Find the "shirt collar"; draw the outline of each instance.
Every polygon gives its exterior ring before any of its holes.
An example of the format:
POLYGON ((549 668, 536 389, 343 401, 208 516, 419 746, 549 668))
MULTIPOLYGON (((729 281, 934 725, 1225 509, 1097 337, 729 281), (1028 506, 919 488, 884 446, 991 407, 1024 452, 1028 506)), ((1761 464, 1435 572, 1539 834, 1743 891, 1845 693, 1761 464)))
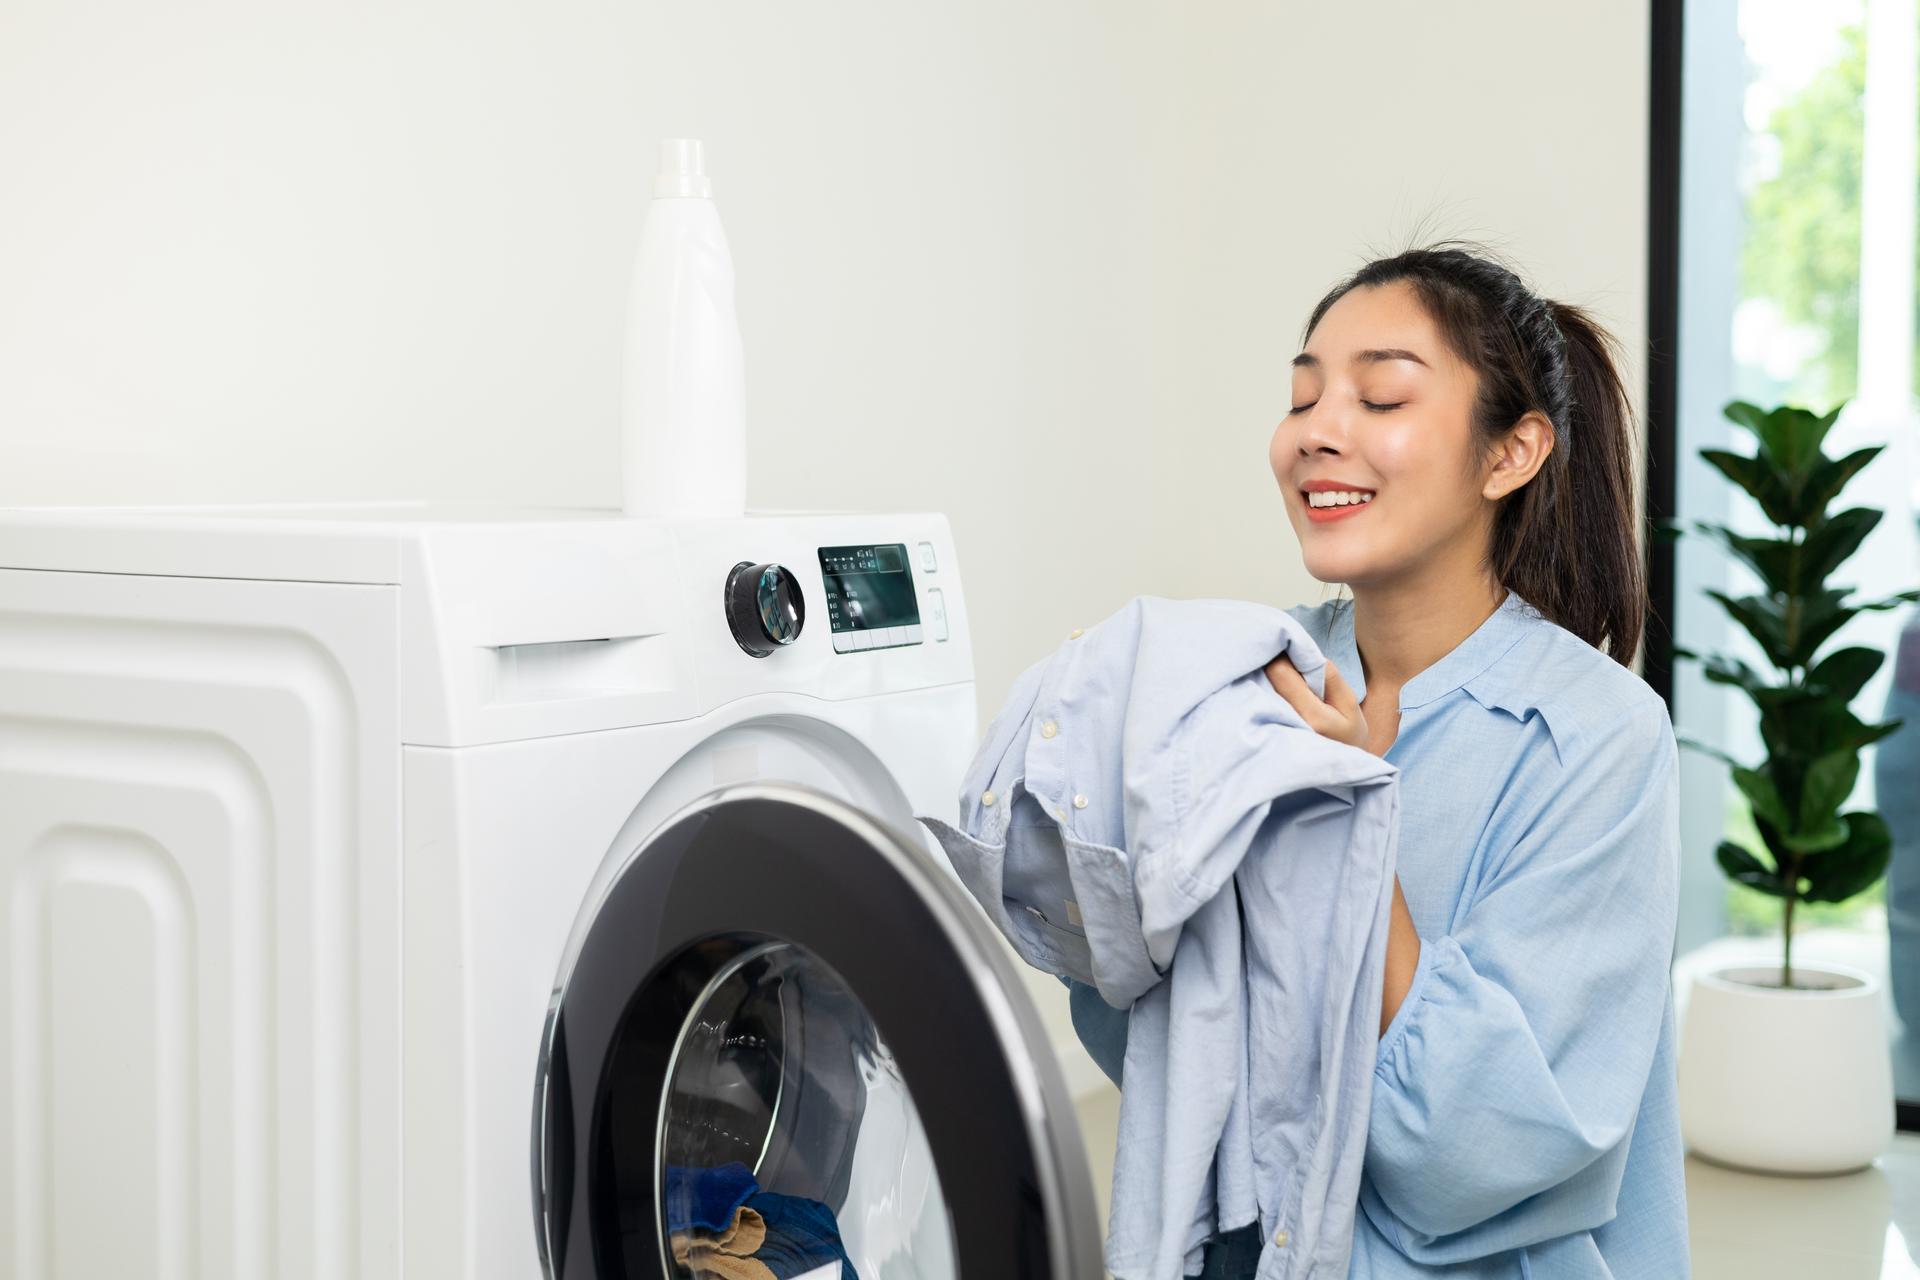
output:
MULTIPOLYGON (((1424 705, 1458 689, 1488 669, 1511 649, 1539 614, 1510 588, 1499 607, 1457 646, 1409 680, 1400 690, 1399 709, 1404 711, 1424 705)), ((1335 610, 1324 652, 1334 660, 1359 699, 1365 698, 1365 675, 1354 638, 1351 600, 1335 610)))

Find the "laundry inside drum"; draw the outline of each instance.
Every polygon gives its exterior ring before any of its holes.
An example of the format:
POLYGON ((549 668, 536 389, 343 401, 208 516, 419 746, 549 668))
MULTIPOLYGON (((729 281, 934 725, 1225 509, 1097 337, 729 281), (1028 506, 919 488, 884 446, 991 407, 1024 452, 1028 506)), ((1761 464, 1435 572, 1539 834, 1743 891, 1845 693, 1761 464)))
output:
POLYGON ((699 1280, 948 1280, 958 1275, 949 1219, 924 1128, 896 1063, 859 999, 833 970, 802 946, 772 941, 745 951, 713 975, 683 1022, 673 1049, 657 1128, 662 1176, 657 1238, 670 1242, 670 1275, 699 1280))

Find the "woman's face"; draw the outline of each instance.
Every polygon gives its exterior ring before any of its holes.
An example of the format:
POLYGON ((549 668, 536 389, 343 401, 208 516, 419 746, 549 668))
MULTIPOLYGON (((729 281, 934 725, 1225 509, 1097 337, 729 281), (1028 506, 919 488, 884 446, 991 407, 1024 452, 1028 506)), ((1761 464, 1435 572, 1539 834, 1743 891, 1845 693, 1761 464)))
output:
POLYGON ((1493 508, 1482 492, 1487 477, 1470 447, 1470 416, 1478 381, 1474 371, 1454 356, 1408 283, 1397 283, 1349 290, 1324 314, 1292 368, 1291 410, 1281 421, 1270 443, 1270 459, 1309 573, 1323 582, 1374 585, 1456 560, 1476 566, 1484 559, 1493 508), (1347 491, 1309 498, 1314 490, 1358 491, 1367 499, 1359 504, 1347 491), (1344 505, 1314 506, 1315 499, 1344 505))

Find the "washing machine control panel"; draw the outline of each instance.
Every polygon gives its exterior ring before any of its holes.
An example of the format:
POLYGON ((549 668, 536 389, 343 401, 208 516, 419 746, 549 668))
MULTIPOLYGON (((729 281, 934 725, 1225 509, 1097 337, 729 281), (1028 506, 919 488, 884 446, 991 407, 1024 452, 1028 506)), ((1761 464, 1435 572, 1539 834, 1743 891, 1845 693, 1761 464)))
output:
POLYGON ((819 547, 818 554, 834 650, 843 653, 921 644, 924 636, 907 545, 903 543, 819 547))

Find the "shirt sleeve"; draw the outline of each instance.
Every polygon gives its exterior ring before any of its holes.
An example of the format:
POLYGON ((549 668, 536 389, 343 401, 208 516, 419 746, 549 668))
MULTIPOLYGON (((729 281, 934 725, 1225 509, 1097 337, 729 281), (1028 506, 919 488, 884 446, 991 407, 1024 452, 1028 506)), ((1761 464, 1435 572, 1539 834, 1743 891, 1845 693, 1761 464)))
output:
POLYGON ((1448 934, 1424 940, 1411 986, 1378 1045, 1360 1205, 1381 1232, 1416 1263, 1441 1266, 1600 1227, 1614 1216, 1633 1127, 1651 1070, 1668 995, 1678 887, 1677 751, 1663 703, 1641 703, 1610 732, 1600 731, 1557 772, 1563 784, 1531 815, 1458 925, 1448 934))
POLYGON ((1061 976, 1061 980, 1068 987, 1071 1019, 1077 1035, 1093 1060, 1116 1086, 1120 1085, 1127 1044, 1130 1010, 1114 1008, 1103 999, 1096 988, 1061 976))

